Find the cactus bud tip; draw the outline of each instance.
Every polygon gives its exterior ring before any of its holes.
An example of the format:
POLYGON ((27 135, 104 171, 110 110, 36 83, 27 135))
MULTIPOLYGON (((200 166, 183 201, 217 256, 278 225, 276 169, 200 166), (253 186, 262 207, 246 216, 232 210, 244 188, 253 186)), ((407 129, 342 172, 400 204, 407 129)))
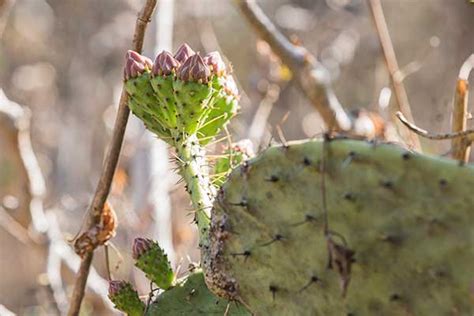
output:
POLYGON ((174 57, 178 62, 183 63, 190 57, 195 54, 195 53, 189 45, 185 43, 183 43, 178 49, 175 54, 174 57))
POLYGON ((144 253, 150 249, 153 243, 152 239, 147 239, 138 237, 134 240, 132 248, 132 257, 136 260, 144 253))
POLYGON ((166 51, 162 51, 161 53, 157 55, 152 71, 154 75, 165 75, 165 76, 170 74, 177 69, 180 64, 170 53, 166 51))
POLYGON ((134 51, 128 50, 126 56, 126 65, 124 71, 124 79, 127 80, 134 78, 142 74, 146 69, 150 70, 152 67, 152 62, 149 58, 145 57, 134 51))
POLYGON ((213 73, 219 76, 225 75, 226 70, 226 66, 220 54, 216 51, 209 53, 205 55, 203 59, 205 63, 211 67, 213 73))

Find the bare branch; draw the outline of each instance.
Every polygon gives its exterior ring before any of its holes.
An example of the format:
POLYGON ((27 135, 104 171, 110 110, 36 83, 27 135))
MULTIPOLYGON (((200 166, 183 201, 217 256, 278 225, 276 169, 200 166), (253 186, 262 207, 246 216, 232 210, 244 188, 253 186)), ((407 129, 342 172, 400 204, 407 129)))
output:
MULTIPOLYGON (((385 60, 390 76, 398 106, 397 110, 403 113, 410 121, 414 121, 408 99, 406 91, 403 84, 403 77, 399 68, 394 49, 388 29, 380 0, 369 0, 369 6, 371 10, 374 22, 384 55, 385 60)), ((402 135, 405 140, 407 140, 410 146, 417 151, 421 151, 419 140, 416 135, 409 133, 403 133, 402 135)))
POLYGON ((261 38, 267 42, 275 53, 290 69, 297 79, 301 88, 323 119, 329 130, 342 131, 347 131, 351 129, 351 122, 350 118, 337 99, 330 85, 330 76, 328 70, 316 60, 316 58, 303 47, 292 44, 275 26, 265 14, 258 6, 254 0, 234 0, 241 12, 261 38))
POLYGON ((397 112, 396 115, 401 122, 410 130, 415 133, 425 138, 436 140, 446 140, 451 139, 460 138, 464 137, 470 142, 474 141, 474 130, 467 130, 459 132, 453 133, 430 134, 429 132, 420 128, 414 124, 409 122, 401 112, 397 112))
MULTIPOLYGON (((88 229, 97 225, 100 221, 105 202, 109 194, 113 177, 118 161, 129 115, 128 100, 128 95, 123 88, 119 104, 119 107, 114 127, 113 134, 110 146, 93 200, 88 211, 89 215, 88 229)), ((76 280, 71 300, 71 304, 68 313, 69 316, 75 316, 79 314, 81 303, 84 296, 84 291, 90 268, 93 256, 93 250, 83 257, 76 280)), ((133 51, 142 52, 145 31, 156 6, 157 0, 147 0, 141 12, 137 17, 133 39, 133 51)))
MULTIPOLYGON (((465 61, 460 70, 459 77, 457 81, 453 103, 453 108, 452 131, 457 132, 463 131, 467 128, 468 105, 468 88, 469 84, 468 79, 470 73, 474 65, 474 53, 465 61)), ((463 138, 457 138, 452 140, 451 145, 452 157, 455 159, 466 162, 469 160, 471 142, 463 138)))

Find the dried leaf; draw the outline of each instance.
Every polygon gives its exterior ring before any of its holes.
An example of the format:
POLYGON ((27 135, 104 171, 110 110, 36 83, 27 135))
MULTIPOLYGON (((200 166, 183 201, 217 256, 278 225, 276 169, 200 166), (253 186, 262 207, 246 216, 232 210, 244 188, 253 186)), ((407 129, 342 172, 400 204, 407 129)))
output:
POLYGON ((116 215, 110 203, 106 202, 101 216, 100 222, 91 228, 87 231, 81 234, 76 240, 74 244, 74 249, 77 254, 82 257, 86 254, 92 251, 99 246, 104 244, 116 234, 117 220, 116 215))

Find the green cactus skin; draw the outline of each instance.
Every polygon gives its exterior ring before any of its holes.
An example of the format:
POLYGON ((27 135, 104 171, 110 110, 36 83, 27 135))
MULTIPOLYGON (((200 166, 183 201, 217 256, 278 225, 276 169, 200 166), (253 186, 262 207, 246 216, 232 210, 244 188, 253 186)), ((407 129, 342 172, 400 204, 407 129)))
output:
POLYGON ((198 227, 199 233, 199 245, 205 252, 209 247, 209 240, 210 214, 213 199, 215 195, 214 189, 209 181, 209 176, 203 149, 195 135, 191 135, 176 144, 176 149, 178 156, 177 162, 180 167, 180 173, 186 184, 186 190, 190 195, 195 213, 195 221, 198 227))
POLYGON ((150 248, 145 251, 136 259, 135 266, 144 272, 149 280, 154 282, 158 287, 165 290, 171 287, 175 278, 174 274, 167 256, 163 249, 159 246, 157 242, 149 240, 150 244, 150 248))
MULTIPOLYGON (((166 111, 156 111, 155 108, 160 103, 150 83, 150 79, 151 75, 149 71, 145 71, 143 74, 137 77, 126 81, 125 88, 129 96, 129 106, 132 112, 138 117, 145 122, 147 127, 153 129, 154 133, 157 130, 166 130, 163 126, 169 126, 169 119, 166 111), (145 112, 150 116, 143 115, 145 112)), ((168 132, 161 132, 158 136, 169 139, 170 133, 168 132)))
POLYGON ((121 285, 122 287, 118 292, 113 294, 109 294, 109 298, 114 304, 116 309, 121 311, 130 316, 143 316, 145 309, 145 305, 143 301, 141 301, 136 290, 132 286, 130 283, 123 281, 121 285))
POLYGON ((308 141, 270 148, 254 159, 234 170, 216 198, 211 227, 211 259, 205 267, 207 283, 214 293, 241 301, 254 314, 263 315, 473 315, 474 311, 474 193, 474 167, 450 160, 416 154, 393 145, 369 143, 363 141, 335 139, 325 143, 325 182, 329 235, 325 238, 321 186, 322 141, 308 141), (347 287, 345 294, 343 288, 344 283, 347 287))
POLYGON ((205 114, 206 120, 201 121, 198 127, 198 134, 200 138, 201 144, 205 145, 206 144, 213 139, 213 136, 217 135, 223 127, 229 122, 231 118, 235 116, 239 108, 238 101, 235 96, 225 92, 225 83, 226 77, 220 77, 214 76, 212 80, 213 94, 213 101, 205 114))
POLYGON ((162 293, 149 307, 145 315, 150 316, 162 315, 177 316, 208 315, 217 315, 244 316, 251 315, 241 305, 235 302, 231 302, 227 314, 225 314, 229 303, 226 299, 220 298, 211 293, 206 286, 204 280, 203 272, 194 272, 176 286, 162 293))
POLYGON ((217 187, 220 187, 225 181, 225 180, 232 170, 232 169, 254 156, 252 141, 245 139, 235 143, 231 144, 230 148, 226 148, 222 155, 223 156, 216 159, 214 167, 214 175, 217 177, 213 180, 213 184, 217 187))

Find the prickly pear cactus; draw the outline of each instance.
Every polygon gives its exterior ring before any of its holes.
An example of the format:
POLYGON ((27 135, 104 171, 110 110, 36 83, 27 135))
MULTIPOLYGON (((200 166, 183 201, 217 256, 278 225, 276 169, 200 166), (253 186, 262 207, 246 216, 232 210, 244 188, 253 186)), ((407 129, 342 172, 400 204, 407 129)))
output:
POLYGON ((184 279, 178 282, 176 286, 169 290, 162 293, 153 304, 150 305, 145 315, 149 316, 164 315, 176 316, 195 315, 218 315, 241 316, 249 316, 250 314, 245 308, 238 303, 234 302, 215 296, 206 286, 202 271, 195 271, 184 279))
MULTIPOLYGON (((238 316, 250 315, 244 307, 237 302, 216 296, 206 286, 203 274, 200 269, 193 267, 187 276, 179 280, 175 280, 175 275, 171 268, 166 255, 156 241, 143 238, 136 238, 133 243, 132 252, 137 267, 143 271, 148 279, 162 290, 152 303, 146 305, 139 297, 138 293, 129 282, 115 280, 109 282, 109 297, 117 309, 130 316, 143 316, 168 315, 172 316, 187 315, 221 315, 238 316)), ((155 289, 147 295, 152 297, 159 292, 155 289)))
POLYGON ((143 121, 147 128, 176 149, 177 155, 177 163, 191 198, 195 212, 195 221, 198 226, 200 238, 199 244, 203 252, 208 250, 209 244, 208 234, 210 222, 210 211, 215 193, 214 188, 209 180, 209 174, 203 146, 212 141, 220 131, 236 113, 238 106, 238 98, 236 84, 217 51, 202 57, 186 44, 182 44, 173 57, 169 52, 163 51, 156 58, 153 64, 150 59, 132 51, 128 51, 124 74, 125 88, 129 96, 128 106, 134 114, 143 121))
POLYGON ((214 292, 240 302, 256 315, 472 315, 474 311, 474 193, 474 167, 443 159, 419 155, 393 145, 368 143, 363 141, 334 139, 326 142, 310 141, 271 148, 234 170, 218 194, 212 216, 211 235, 211 258, 205 266, 206 280, 214 292))

